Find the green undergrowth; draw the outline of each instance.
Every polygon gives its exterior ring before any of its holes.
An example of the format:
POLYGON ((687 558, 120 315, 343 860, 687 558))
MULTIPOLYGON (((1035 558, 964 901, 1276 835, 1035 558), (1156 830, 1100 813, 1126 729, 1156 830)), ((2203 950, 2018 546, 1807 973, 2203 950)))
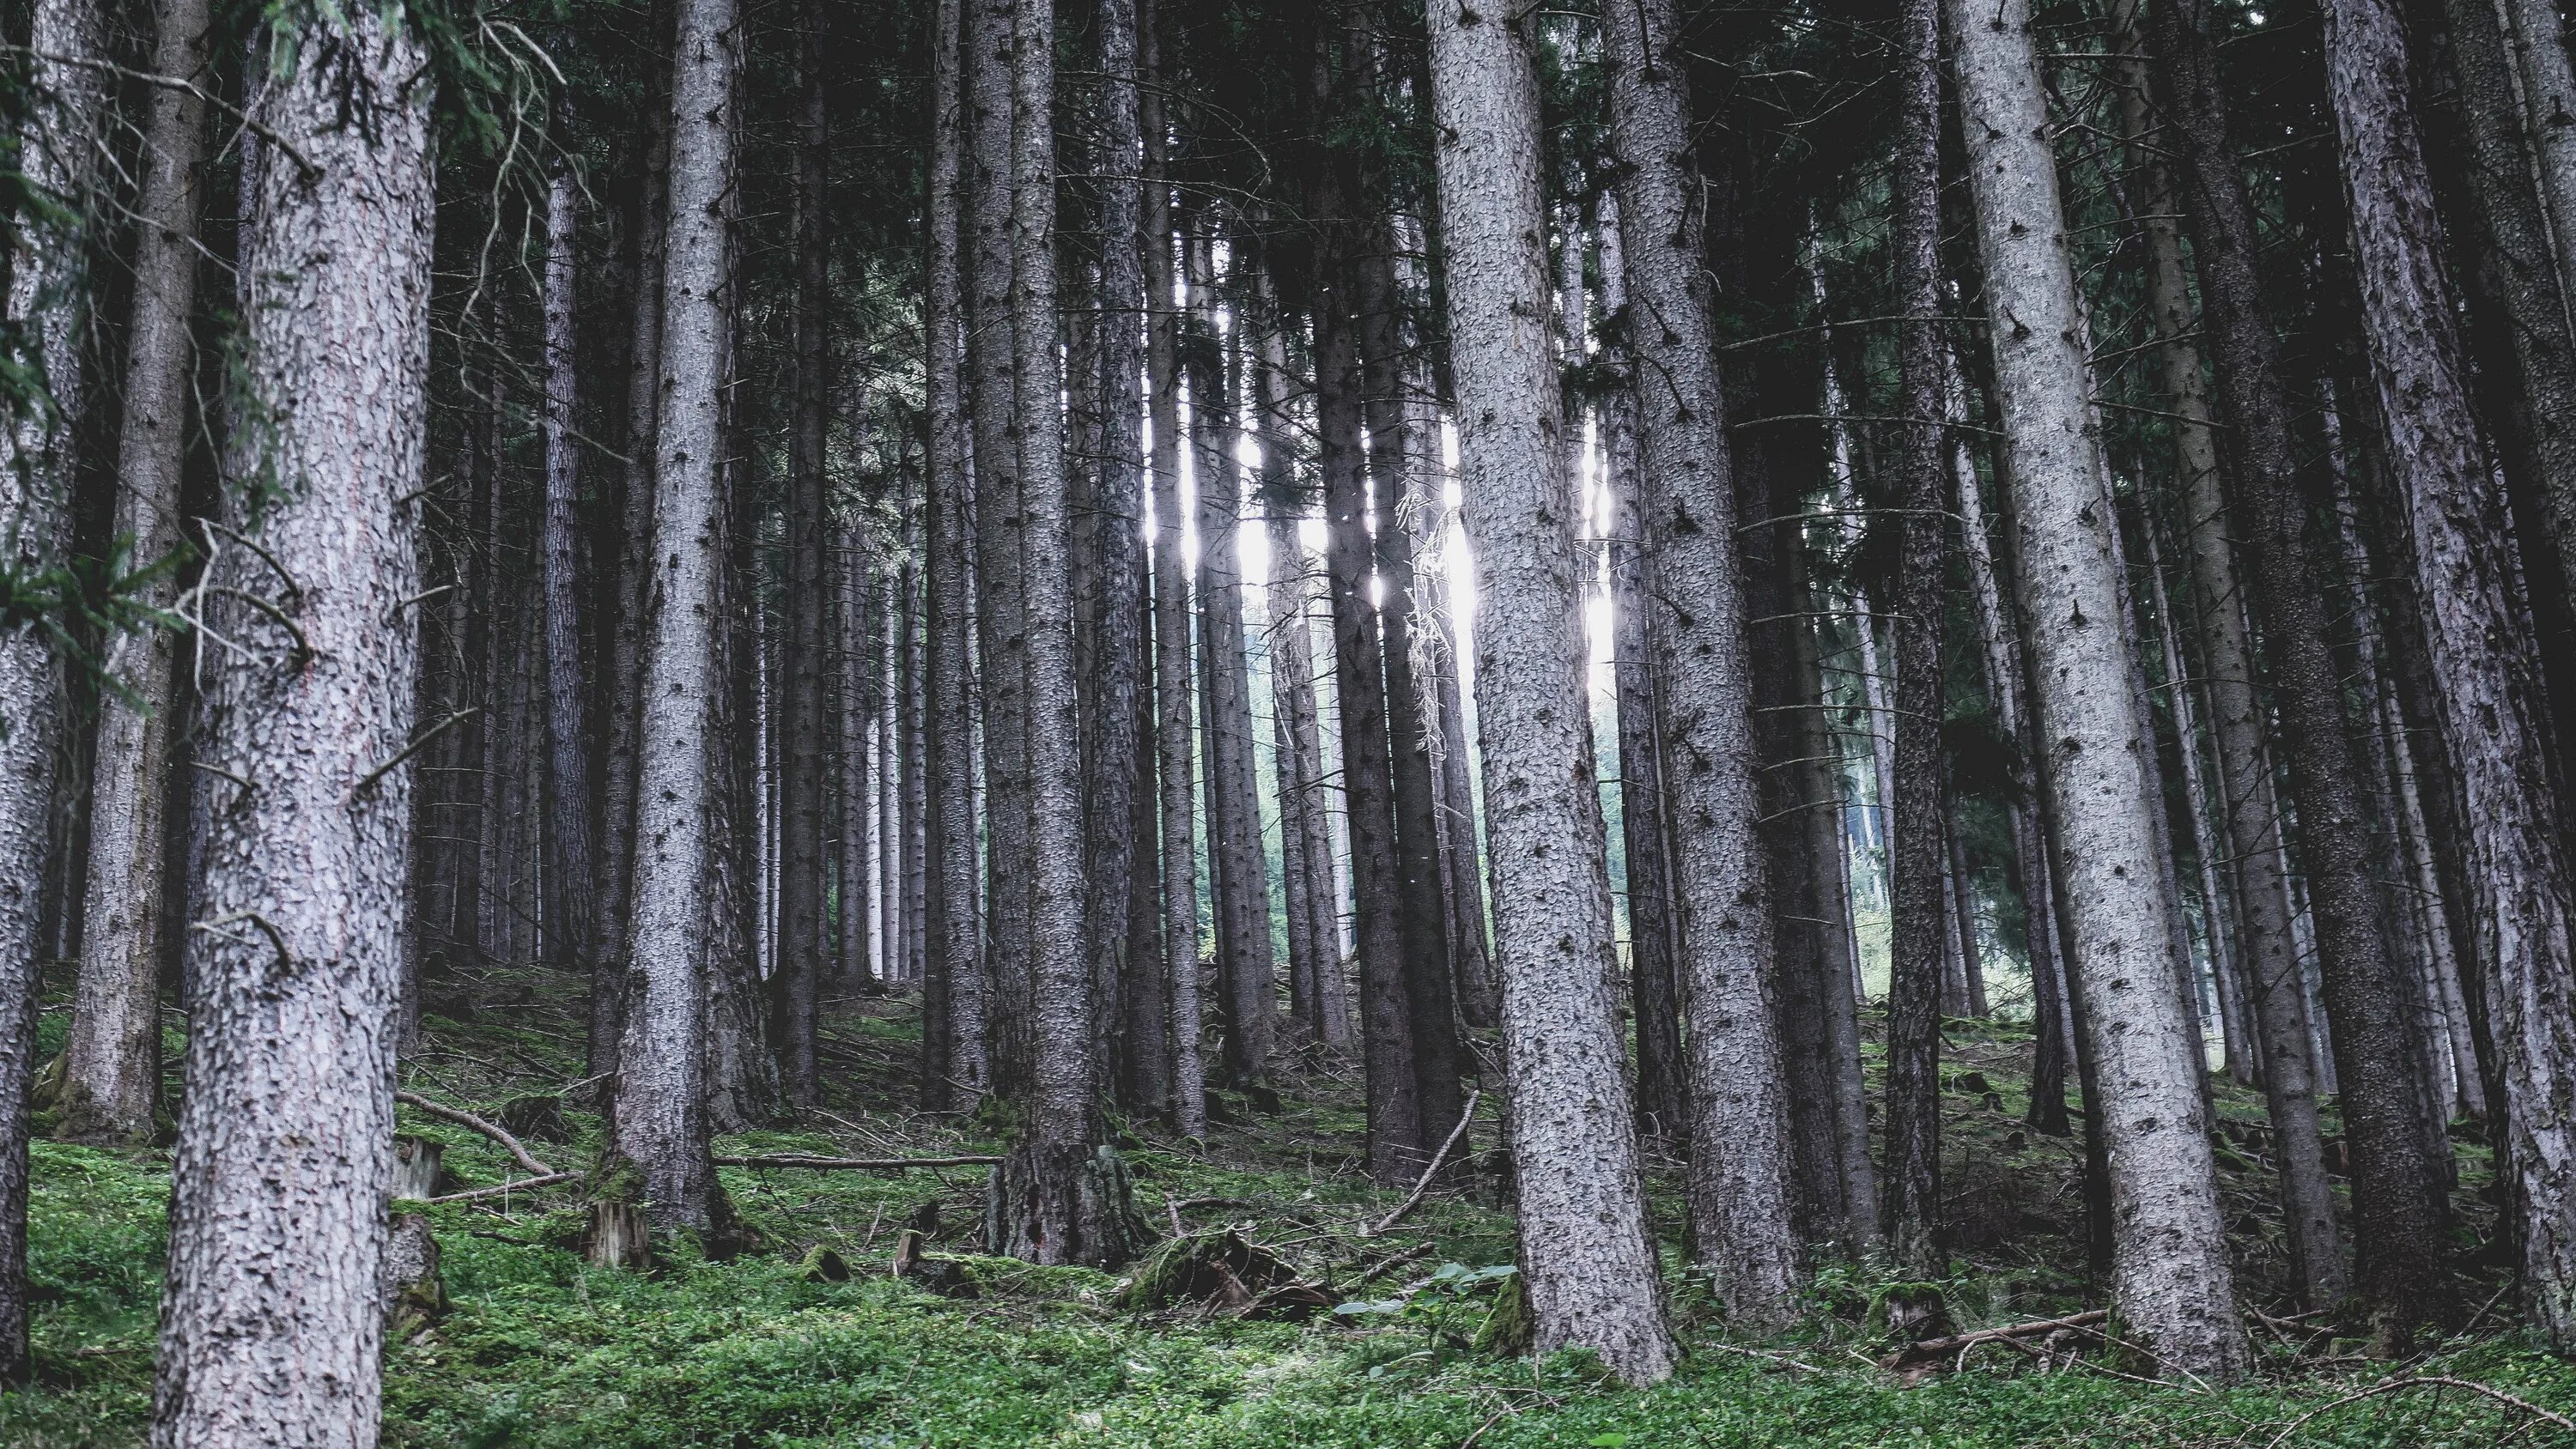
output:
MULTIPOLYGON (((2022 1127, 2025 1043, 2009 1027, 1953 1027, 1948 1174, 1963 1228, 1950 1277, 1916 1285, 1863 1261, 1822 1265, 1804 1326, 1779 1340, 1733 1339, 1678 1257, 1680 1206, 1672 1166, 1655 1164, 1653 1207, 1688 1356, 1672 1381, 1643 1391, 1608 1384, 1587 1356, 1513 1357, 1512 1229, 1484 1157, 1381 1237, 1360 1233, 1402 1199, 1363 1180, 1355 1082, 1319 1063, 1287 1086, 1275 1117, 1228 1097, 1206 1144, 1119 1124, 1142 1215, 1165 1234, 1177 1209, 1185 1234, 1321 1295, 1302 1319, 1248 1318, 1111 1275, 981 1257, 982 1168, 880 1173, 728 1168, 722 1173, 752 1246, 721 1263, 673 1243, 650 1275, 585 1267, 574 1191, 428 1208, 442 1252, 447 1313, 388 1352, 386 1443, 445 1446, 1391 1446, 1941 1445, 2475 1446, 2576 1444, 2535 1410, 2576 1417, 2576 1371, 2490 1312, 2481 1331, 2403 1363, 2371 1360, 2323 1319, 2258 1322, 2259 1373, 2223 1392, 2139 1382, 2123 1359, 1989 1345, 1912 1383, 1878 1367, 1891 1303, 1933 1302, 1957 1331, 2069 1311, 2101 1301, 2085 1275, 2077 1146, 2022 1127), (907 1228, 957 1267, 941 1293, 888 1275, 889 1260, 907 1228)), ((33 1449, 143 1442, 168 1179, 162 1155, 37 1143, 32 1226, 38 1384, 0 1397, 0 1445, 33 1449)), ((569 996, 543 981, 506 980, 508 1011, 438 1015, 406 1087, 490 1116, 529 1094, 561 1094, 563 1139, 527 1143, 549 1166, 584 1167, 597 1149, 569 996)), ((824 1056, 838 1065, 825 1111, 787 1129, 724 1138, 720 1153, 941 1156, 995 1150, 994 1121, 927 1118, 905 1109, 912 1023, 900 1005, 873 1003, 833 1023, 824 1056)), ((2259 1307, 2278 1229, 2266 1219, 2260 1145, 2227 1138, 2232 1241, 2259 1307)), ((447 1144, 445 1191, 519 1176, 490 1142, 405 1109, 404 1131, 447 1144)), ((2481 1163, 2464 1153, 2462 1252, 2475 1264, 2481 1163)), ((2259 1101, 2222 1085, 2221 1116, 2259 1125, 2259 1101)), ((1166 1248, 1161 1280, 1186 1280, 1166 1248)))

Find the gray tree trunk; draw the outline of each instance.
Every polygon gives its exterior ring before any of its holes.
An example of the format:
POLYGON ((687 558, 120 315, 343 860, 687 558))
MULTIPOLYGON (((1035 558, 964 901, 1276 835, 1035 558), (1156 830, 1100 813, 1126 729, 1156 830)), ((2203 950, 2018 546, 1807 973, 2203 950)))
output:
POLYGON ((1430 58, 1442 221, 1449 265, 1448 307, 1457 390, 1464 516, 1474 542, 1480 607, 1475 676, 1495 878, 1496 954, 1501 970, 1521 1267, 1541 1351, 1588 1346, 1621 1379, 1640 1383, 1668 1376, 1678 1355, 1661 1302, 1610 977, 1612 926, 1585 680, 1583 571, 1574 535, 1574 483, 1559 467, 1560 412, 1555 358, 1538 320, 1549 303, 1539 171, 1539 102, 1530 19, 1476 18, 1444 3, 1430 7, 1430 58))
MULTIPOLYGON (((104 665, 118 687, 99 692, 99 731, 92 782, 82 962, 65 1056, 57 1135, 70 1141, 138 1143, 150 1138, 161 1077, 158 980, 163 951, 165 833, 180 634, 174 629, 152 628, 116 637, 104 665)), ((193 360, 190 329, 196 288, 200 166, 207 105, 191 88, 155 88, 143 148, 119 446, 115 536, 132 539, 129 568, 160 562, 185 546, 179 524, 193 360)), ((207 72, 208 0, 171 0, 158 8, 152 64, 157 73, 200 83, 207 72)), ((177 600, 177 577, 166 571, 145 582, 133 603, 165 610, 177 600)))
MULTIPOLYGON (((41 926, 50 861, 56 759, 64 734, 62 687, 54 650, 40 629, 22 628, 0 640, 0 810, 0 1040, 0 1377, 17 1382, 27 1370, 26 1236, 29 1091, 34 1075, 41 926)), ((33 409, 12 428, 0 428, 0 542, 13 568, 31 574, 56 565, 68 540, 71 475, 56 449, 66 439, 58 419, 73 416, 80 394, 77 360, 79 236, 62 230, 30 228, 10 257, 6 320, 30 333, 58 412, 33 409)), ((34 61, 27 78, 40 103, 18 165, 34 188, 76 198, 85 191, 106 96, 101 71, 76 62, 101 55, 103 16, 91 0, 44 0, 33 8, 31 49, 64 59, 34 61)))
MULTIPOLYGON (((2491 53, 2495 13, 2508 21, 2521 82, 2520 97, 2550 237, 2512 238, 2506 268, 2526 270, 2520 290, 2557 294, 2559 310, 2547 311, 2541 297, 2515 298, 2515 341, 2532 394, 2538 491, 2562 579, 2576 580, 2576 422, 2564 414, 2576 381, 2565 298, 2576 291, 2576 63, 2571 61, 2564 21, 2553 0, 2503 0, 2492 10, 2472 16, 2464 2, 2445 6, 2455 49, 2465 52, 2470 44, 2491 53), (2555 240, 2555 286, 2543 286, 2529 242, 2555 240)), ((2522 192, 2528 170, 2498 171, 2487 137, 2480 137, 2484 186, 2522 192)), ((2493 131, 2508 96, 2492 86, 2485 95, 2471 97, 2472 110, 2492 107, 2497 114, 2471 125, 2493 131)), ((2508 151, 2524 152, 2518 136, 2508 151)))
POLYGON ((1672 810, 1682 981, 1690 1023, 1691 1168, 1688 1191, 1693 1252, 1715 1275, 1718 1294, 1739 1323, 1777 1326, 1793 1316, 1800 1252, 1789 1211, 1789 1145, 1773 1000, 1769 890, 1758 833, 1750 663, 1728 439, 1711 347, 1696 195, 1690 176, 1685 83, 1670 0, 1616 6, 1607 26, 1614 142, 1625 169, 1619 187, 1631 326, 1640 364, 1639 420, 1650 593, 1663 602, 1653 621, 1663 708, 1661 731, 1672 810))
POLYGON ((2576 1340, 2576 1127, 2559 1108, 2576 1067, 2576 1018, 2565 995, 2576 954, 2569 932, 2576 896, 2550 760, 2528 615, 2519 603, 2503 488, 2483 455, 2466 388, 2461 350, 2417 122, 2407 88, 2406 44, 2400 18, 2383 0, 2338 0, 2326 8, 2327 89, 2337 122, 2369 355, 2414 544, 2413 560, 2446 741, 2458 772, 2478 930, 2479 973, 2490 989, 2491 1022, 2504 1076, 2508 1198, 2519 1212, 2526 1298, 2535 1323, 2556 1343, 2576 1340))
POLYGON ((340 24, 310 19, 295 37, 296 68, 265 83, 249 110, 265 131, 296 152, 263 155, 241 245, 244 417, 225 462, 227 515, 199 597, 214 647, 205 658, 203 761, 221 776, 204 867, 205 912, 191 939, 193 992, 188 1081, 175 1156, 153 1438, 158 1446, 373 1446, 379 1426, 383 1314, 378 1280, 393 1167, 395 1037, 405 915, 419 575, 417 491, 424 472, 433 206, 431 99, 420 38, 367 9, 340 24))
POLYGON ((671 87, 673 123, 662 301, 650 594, 644 640, 627 1011, 612 1110, 612 1150, 635 1167, 649 1224, 718 1236, 728 1214, 710 1157, 708 1058, 712 988, 723 963, 710 959, 710 910, 724 894, 713 869, 718 755, 714 732, 728 679, 718 663, 719 578, 728 560, 723 500, 724 385, 731 358, 726 197, 734 170, 737 21, 733 0, 679 0, 671 87))
POLYGON ((2119 1111, 2101 1117, 2110 1193, 2114 1305, 2168 1372, 2232 1378, 2247 1366, 2202 1100, 2196 1024, 2183 1016, 2170 900, 2150 864, 2159 847, 2147 752, 2153 748, 2127 640, 2109 480, 2093 419, 2083 322, 2066 245, 2042 81, 2024 2, 2007 0, 2001 9, 1957 0, 1948 8, 2002 415, 2019 548, 2017 579, 2032 637, 2035 726, 2056 842, 2055 865, 2088 1066, 2119 1111))

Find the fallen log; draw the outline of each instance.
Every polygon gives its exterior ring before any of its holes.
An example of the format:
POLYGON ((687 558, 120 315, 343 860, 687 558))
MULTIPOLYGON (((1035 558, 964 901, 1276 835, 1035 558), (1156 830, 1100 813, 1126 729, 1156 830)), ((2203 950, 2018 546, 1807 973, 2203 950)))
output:
POLYGON ((429 1116, 476 1131, 501 1145, 518 1165, 528 1171, 542 1175, 554 1174, 555 1170, 532 1156, 516 1136, 506 1129, 474 1114, 449 1107, 408 1091, 396 1091, 397 1101, 429 1116))

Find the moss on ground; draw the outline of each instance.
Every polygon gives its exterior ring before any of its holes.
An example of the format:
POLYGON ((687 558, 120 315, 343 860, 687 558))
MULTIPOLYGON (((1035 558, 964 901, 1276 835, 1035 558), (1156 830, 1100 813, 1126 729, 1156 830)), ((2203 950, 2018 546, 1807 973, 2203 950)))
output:
MULTIPOLYGON (((1581 1354, 1532 1363, 1479 1349, 1516 1284, 1481 1269, 1510 1262, 1510 1220, 1484 1186, 1434 1196, 1386 1238, 1361 1239, 1354 1227, 1397 1201, 1357 1177, 1361 1137, 1352 1084, 1320 1066, 1290 1086, 1279 1116, 1255 1122, 1239 1101, 1206 1145, 1130 1130, 1123 1142, 1147 1218, 1166 1231, 1173 1204, 1192 1233, 1234 1229, 1342 1301, 1305 1321, 1241 1320, 1193 1304, 1122 1308, 1121 1277, 980 1259, 982 1170, 879 1174, 726 1168, 724 1178, 756 1245, 729 1263, 670 1253, 651 1276, 590 1269, 579 1258, 580 1204, 572 1191, 432 1208, 451 1308, 438 1323, 390 1351, 386 1442, 406 1446, 1272 1446, 1521 1446, 1990 1445, 2505 1446, 2576 1442, 2517 1405, 2449 1384, 2349 1398, 2395 1375, 2458 1378, 2576 1418, 2576 1371, 2490 1312, 2482 1331, 2406 1363, 2372 1362, 2316 1319, 2261 1327, 2262 1373, 2221 1393, 2135 1382, 2114 1361, 1990 1348, 1910 1389, 1871 1364, 1870 1311, 1896 1279, 1861 1262, 1823 1265, 1807 1326, 1787 1340, 1732 1341, 1674 1254, 1680 1219, 1671 1171, 1659 1168, 1655 1207, 1690 1359, 1674 1381, 1644 1392, 1607 1385, 1581 1354), (976 1296, 947 1298, 885 1274, 904 1229, 924 1227, 935 1251, 969 1258, 976 1296), (811 1271, 820 1249, 850 1266, 847 1282, 811 1271)), ((161 1155, 36 1144, 31 1271, 39 1302, 36 1387, 0 1396, 0 1446, 137 1445, 144 1439, 167 1182, 161 1155)), ((2062 1311, 2087 1303, 2075 1146, 2021 1128, 2023 1040, 2009 1028, 1954 1028, 1953 1071, 1983 1073, 2002 1110, 1976 1092, 1952 1095, 1949 1166, 1964 1228, 1952 1275, 1930 1286, 1962 1329, 2062 1311)), ((811 1129, 727 1138, 726 1152, 950 1153, 994 1148, 976 1125, 905 1113, 911 1019, 901 1006, 870 1002, 829 1033, 836 1090, 811 1129)), ((480 1108, 579 1077, 571 987, 517 980, 505 1027, 461 1011, 437 1020, 407 1087, 480 1108)), ((2254 1301, 2269 1307, 2278 1237, 2257 1146, 2236 1142, 2227 1175, 2232 1237, 2254 1301)), ((405 1130, 445 1142, 456 1187, 494 1185, 516 1174, 481 1137, 405 1112, 405 1130)), ((2462 1235, 2482 1301, 2498 1282, 2475 1251, 2490 1226, 2480 1154, 2463 1152, 2462 1235)), ((599 1127, 573 1094, 574 1143, 530 1145, 557 1167, 588 1163, 599 1127)), ((2222 1087, 2222 1116, 2259 1125, 2259 1101, 2222 1087)))

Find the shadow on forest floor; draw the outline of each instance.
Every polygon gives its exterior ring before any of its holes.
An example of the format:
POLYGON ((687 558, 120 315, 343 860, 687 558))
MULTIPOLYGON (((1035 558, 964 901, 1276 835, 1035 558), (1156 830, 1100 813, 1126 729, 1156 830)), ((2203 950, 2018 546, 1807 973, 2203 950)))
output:
MULTIPOLYGON (((723 1179, 756 1244, 728 1263, 674 1247, 648 1276, 584 1266, 580 1184, 427 1208, 441 1251, 446 1310, 389 1349, 385 1442, 417 1446, 1132 1445, 1250 1446, 2085 1445, 2408 1446, 2576 1443, 2540 1412, 2576 1416, 2576 1369, 2523 1338, 2483 1245, 2493 1225, 2482 1148, 2462 1143, 2459 1254, 2477 1276, 2467 1300, 2489 1304, 2474 1331, 2404 1363, 2369 1359, 2325 1320, 2276 1310, 2284 1260, 2255 1094, 2218 1084, 2228 1221, 2262 1363, 2253 1382, 2219 1392, 2148 1383, 2082 1330, 1982 1342, 1901 1375, 1885 1370, 1887 1302, 1921 1295, 1865 1261, 1822 1264, 1803 1328, 1777 1341, 1733 1340, 1680 1264, 1677 1163, 1655 1161, 1653 1208, 1689 1362, 1669 1384, 1638 1392, 1606 1384, 1581 1354, 1532 1363, 1489 1346, 1511 1323, 1511 1218, 1498 1197, 1492 1094, 1465 1167, 1383 1237, 1360 1234, 1405 1196, 1365 1182, 1355 1069, 1311 1060, 1289 1072, 1275 1117, 1231 1097, 1203 1145, 1123 1124, 1140 1210, 1159 1232, 1178 1224, 1212 1251, 1145 1277, 1026 1267, 981 1257, 982 1168, 899 1173, 727 1167, 723 1179), (1149 1289, 1245 1272, 1248 1252, 1301 1291, 1253 1313, 1149 1289), (899 1280, 887 1268, 910 1228, 946 1270, 899 1280)), ((0 1444, 30 1448, 140 1444, 147 1421, 167 1179, 163 1156, 37 1143, 32 1233, 39 1385, 0 1397, 0 1444)), ((2028 1036, 2012 1025, 1954 1022, 1948 1035, 1946 1190, 1956 1234, 1952 1276, 1933 1286, 1954 1332, 2066 1314, 2100 1302, 2087 1278, 2079 1141, 2034 1135, 2022 1123, 2028 1036)), ((581 1096, 580 982, 496 971, 437 1003, 402 1083, 410 1092, 566 1138, 528 1146, 558 1168, 586 1165, 600 1128, 581 1096)), ((826 1106, 803 1123, 722 1139, 724 1154, 960 1155, 997 1150, 990 1120, 931 1118, 908 1109, 918 1013, 907 998, 837 1002, 825 1036, 826 1106)), ((522 1175, 486 1137, 404 1108, 404 1131, 445 1144, 441 1192, 499 1184, 522 1175)), ((64 1025, 56 1002, 42 1044, 56 1051, 64 1025)))

